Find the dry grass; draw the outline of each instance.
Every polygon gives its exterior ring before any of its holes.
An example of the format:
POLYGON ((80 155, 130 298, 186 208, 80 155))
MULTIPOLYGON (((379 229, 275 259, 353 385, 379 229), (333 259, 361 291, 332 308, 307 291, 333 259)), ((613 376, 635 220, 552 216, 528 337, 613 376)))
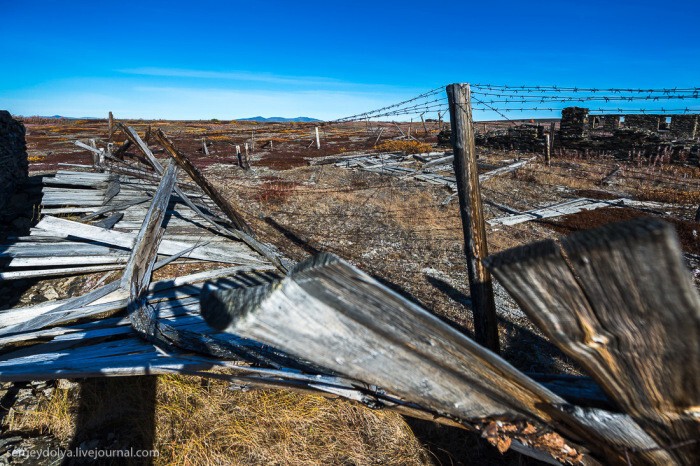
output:
POLYGON ((113 434, 125 445, 143 445, 143 439, 152 438, 154 447, 160 452, 155 464, 170 465, 257 465, 266 464, 313 465, 328 464, 371 465, 381 464, 410 465, 430 464, 429 455, 400 415, 383 411, 374 411, 341 399, 329 400, 320 396, 300 394, 284 390, 231 391, 227 382, 180 376, 160 376, 157 381, 154 407, 143 404, 149 397, 141 383, 135 383, 135 378, 123 378, 95 383, 83 383, 80 389, 64 390, 57 389, 51 399, 42 399, 36 411, 19 412, 7 421, 11 430, 54 436, 65 446, 113 434), (155 423, 155 432, 149 432, 150 425, 155 423))
POLYGON ((265 390, 247 392, 229 391, 227 383, 211 380, 203 387, 199 379, 183 377, 160 377, 157 416, 157 442, 163 464, 299 464, 352 464, 356 465, 387 464, 407 465, 427 463, 427 456, 403 419, 396 414, 369 410, 341 400, 328 400, 319 396, 303 395, 287 391, 265 390))
POLYGON ((388 140, 376 146, 376 149, 387 152, 402 152, 406 154, 415 154, 429 152, 433 149, 432 145, 430 144, 412 140, 408 141, 402 140, 388 140))
POLYGON ((31 411, 12 411, 12 416, 8 416, 3 423, 3 428, 12 431, 22 431, 43 434, 49 434, 66 441, 74 435, 74 420, 72 409, 76 401, 69 390, 56 388, 51 397, 40 397, 38 409, 31 411))

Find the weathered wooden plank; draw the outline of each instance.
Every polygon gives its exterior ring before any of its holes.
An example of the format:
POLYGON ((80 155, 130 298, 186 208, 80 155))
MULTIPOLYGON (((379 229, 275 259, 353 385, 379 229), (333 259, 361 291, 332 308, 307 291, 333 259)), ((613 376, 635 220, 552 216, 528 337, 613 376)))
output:
POLYGON ((501 167, 479 175, 479 181, 483 182, 492 178, 496 176, 501 175, 505 173, 509 173, 523 167, 530 162, 536 159, 535 157, 529 159, 518 161, 503 167, 501 167))
POLYGON ((583 425, 566 411, 567 403, 511 366, 499 357, 450 327, 418 306, 386 288, 348 263, 328 254, 322 254, 295 267, 285 279, 269 285, 238 290, 205 290, 202 295, 202 316, 214 328, 266 343, 336 372, 383 388, 407 401, 468 423, 491 418, 512 420, 527 419, 536 423, 555 423, 559 431, 574 438, 583 438, 592 449, 612 463, 625 464, 624 453, 613 448, 591 428, 583 425))
POLYGON ((7 266, 9 268, 32 267, 58 267, 72 265, 85 265, 108 264, 126 264, 128 257, 127 253, 120 256, 119 255, 73 256, 59 256, 37 257, 17 257, 11 260, 7 266))
POLYGON ((584 198, 579 198, 552 205, 547 207, 532 210, 516 215, 491 219, 486 222, 490 225, 512 225, 534 220, 556 217, 580 212, 586 210, 593 210, 605 207, 618 207, 624 205, 624 199, 608 200, 599 200, 584 198))
POLYGON ((28 270, 16 271, 0 272, 0 280, 14 280, 30 278, 77 275, 121 269, 123 265, 95 265, 97 266, 71 267, 52 269, 46 269, 28 270))
POLYGON ((147 301, 145 294, 150 284, 151 276, 164 230, 161 225, 164 219, 170 197, 177 180, 177 165, 172 161, 164 171, 163 175, 143 222, 143 226, 135 238, 133 249, 121 280, 121 288, 129 292, 129 297, 127 309, 132 328, 145 338, 152 338, 154 329, 152 328, 155 317, 147 306, 147 301))
POLYGON ((486 263, 528 315, 555 344, 585 367, 612 399, 637 421, 660 445, 661 450, 645 452, 657 464, 696 464, 700 456, 698 410, 700 391, 700 298, 682 261, 680 247, 673 227, 658 220, 640 219, 629 223, 609 225, 596 230, 576 233, 563 241, 561 246, 549 241, 507 251, 488 259, 486 263))
MULTIPOLYGON (((136 235, 132 233, 114 231, 50 216, 45 216, 36 227, 47 232, 66 235, 70 237, 81 238, 126 248, 132 248, 136 235)), ((220 262, 235 263, 264 263, 263 258, 240 252, 233 256, 227 251, 217 246, 208 245, 199 247, 187 255, 187 257, 220 262)), ((176 254, 195 245, 185 243, 166 240, 162 242, 159 254, 176 254)))

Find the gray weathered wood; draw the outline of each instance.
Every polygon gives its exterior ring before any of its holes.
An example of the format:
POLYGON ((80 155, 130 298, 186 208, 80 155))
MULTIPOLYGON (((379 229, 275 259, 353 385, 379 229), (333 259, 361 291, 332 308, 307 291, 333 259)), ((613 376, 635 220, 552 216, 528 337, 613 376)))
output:
POLYGON ((446 87, 450 109, 454 155, 454 165, 464 238, 475 331, 477 341, 495 352, 499 351, 498 323, 496 315, 492 284, 490 274, 480 261, 488 256, 483 210, 480 191, 474 138, 469 85, 453 84, 446 87))
POLYGON ((504 252, 486 260, 488 266, 529 316, 555 344, 580 363, 611 397, 653 437, 664 450, 646 453, 655 457, 655 464, 668 464, 668 458, 659 458, 666 451, 677 464, 696 464, 700 458, 698 407, 700 399, 700 298, 683 263, 679 244, 672 226, 658 220, 640 219, 628 223, 608 225, 597 230, 576 233, 558 244, 548 241, 504 252))
MULTIPOLYGON (((64 219, 49 216, 45 216, 37 225, 38 229, 46 230, 47 233, 54 233, 71 236, 77 238, 81 238, 126 248, 132 249, 136 235, 131 233, 109 230, 64 219)), ((224 248, 220 246, 207 245, 193 250, 187 257, 220 262, 235 263, 256 263, 263 264, 265 261, 248 253, 240 252, 233 256, 224 248)), ((164 240, 159 250, 159 254, 175 254, 194 245, 192 244, 178 241, 164 240)))
POLYGON ((473 425, 492 418, 511 420, 526 419, 536 423, 555 423, 560 433, 584 440, 599 456, 624 465, 624 452, 615 450, 596 432, 597 428, 580 422, 567 411, 565 401, 518 371, 501 358, 450 327, 418 306, 384 287, 370 277, 349 264, 331 255, 322 254, 297 266, 281 281, 269 285, 238 290, 203 290, 201 304, 203 317, 214 328, 269 344, 336 372, 383 388, 405 400, 473 425))

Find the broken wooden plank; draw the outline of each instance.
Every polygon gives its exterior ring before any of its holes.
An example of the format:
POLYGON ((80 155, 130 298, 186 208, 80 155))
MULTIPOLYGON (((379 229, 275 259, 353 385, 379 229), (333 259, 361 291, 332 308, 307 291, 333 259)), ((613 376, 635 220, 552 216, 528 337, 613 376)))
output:
POLYGON ((155 139, 163 146, 166 151, 190 176, 215 203, 231 221, 235 227, 249 235, 254 236, 252 230, 242 217, 228 200, 223 197, 209 182, 196 167, 192 164, 190 160, 176 149, 173 144, 159 128, 154 134, 155 139))
POLYGON ((501 175, 505 173, 509 173, 521 168, 530 162, 536 159, 535 157, 529 159, 518 161, 509 165, 499 168, 490 171, 479 175, 479 181, 483 182, 492 178, 496 176, 501 175))
POLYGON ((609 462, 625 464, 624 453, 616 450, 592 428, 584 426, 566 412, 566 402, 512 367, 495 354, 480 346, 410 301, 391 291, 351 265, 329 254, 321 254, 296 266, 285 279, 269 285, 238 290, 204 290, 201 296, 202 316, 216 329, 233 333, 266 343, 336 372, 386 389, 405 400, 468 423, 487 418, 515 420, 528 419, 536 423, 555 423, 563 434, 586 439, 588 445, 609 462))
POLYGON ((561 242, 561 247, 551 240, 503 252, 488 259, 487 265, 528 315, 554 343, 583 366, 608 394, 656 440, 662 448, 652 455, 656 464, 696 464, 700 457, 698 409, 700 402, 700 344, 700 298, 682 261, 680 246, 672 226, 656 219, 639 219, 627 223, 607 225, 599 229, 575 233, 561 242))
POLYGON ((605 207, 619 207, 624 205, 624 199, 606 200, 602 200, 583 198, 578 198, 549 206, 524 212, 518 215, 514 215, 487 220, 488 225, 512 225, 539 219, 550 218, 577 213, 586 210, 593 210, 605 207))
POLYGON ((98 265, 94 266, 72 267, 49 269, 42 269, 0 272, 0 280, 15 280, 31 278, 64 276, 73 275, 79 275, 99 272, 122 269, 124 265, 98 265))
POLYGON ((113 214, 106 218, 98 222, 94 223, 94 226, 106 229, 111 229, 124 217, 124 213, 119 212, 113 214))
POLYGON ((164 230, 162 225, 170 198, 172 192, 177 180, 177 165, 172 161, 164 171, 162 178, 144 219, 142 228, 136 236, 133 249, 126 266, 121 281, 121 288, 129 292, 129 297, 127 309, 132 328, 147 339, 152 338, 153 328, 155 317, 147 306, 147 301, 145 294, 150 284, 151 276, 164 230))
MULTIPOLYGON (((46 234, 53 233, 70 237, 81 238, 130 249, 134 246, 135 234, 105 229, 72 221, 49 216, 45 216, 36 226, 39 230, 45 230, 46 234)), ((216 246, 207 245, 192 251, 187 257, 220 262, 235 263, 264 263, 263 258, 253 256, 248 253, 238 252, 232 255, 231 251, 220 245, 216 246)), ((164 240, 158 254, 175 254, 194 245, 193 244, 164 240)))

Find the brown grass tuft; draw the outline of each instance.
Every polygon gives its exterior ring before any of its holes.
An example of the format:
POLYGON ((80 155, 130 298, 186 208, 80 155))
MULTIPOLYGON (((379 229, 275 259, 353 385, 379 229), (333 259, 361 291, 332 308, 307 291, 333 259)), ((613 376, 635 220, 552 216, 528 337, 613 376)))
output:
POLYGON ((402 152, 406 154, 415 154, 429 152, 433 149, 431 144, 416 141, 388 140, 376 146, 376 149, 387 152, 402 152))

